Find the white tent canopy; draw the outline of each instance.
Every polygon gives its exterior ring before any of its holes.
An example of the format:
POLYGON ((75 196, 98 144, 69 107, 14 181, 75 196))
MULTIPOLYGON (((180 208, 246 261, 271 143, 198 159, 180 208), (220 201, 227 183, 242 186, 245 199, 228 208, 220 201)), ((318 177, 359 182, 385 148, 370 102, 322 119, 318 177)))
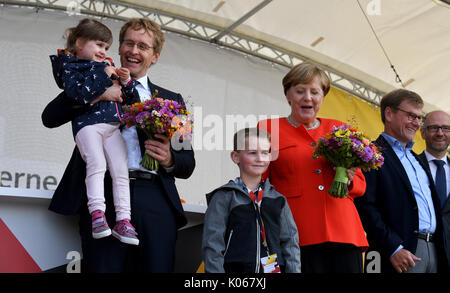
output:
POLYGON ((64 10, 119 19, 134 17, 149 17, 160 23, 164 29, 177 32, 207 41, 216 42, 220 45, 234 48, 249 54, 254 54, 283 65, 290 66, 307 59, 320 63, 331 75, 335 86, 377 104, 382 94, 396 88, 404 87, 420 94, 426 102, 425 111, 439 109, 450 112, 450 5, 438 0, 251 0, 242 1, 238 0, 156 0, 104 1, 73 0, 7 1, 2 3, 64 10))
POLYGON ((255 0, 241 1, 237 0, 215 1, 166 0, 158 1, 135 0, 130 2, 213 24, 225 29, 261 3, 267 4, 235 28, 234 32, 306 57, 329 67, 382 92, 401 87, 391 66, 391 62, 406 88, 418 92, 430 106, 426 110, 438 108, 448 112, 450 108, 450 6, 440 1, 424 0, 359 0, 317 0, 313 1, 303 0, 290 1, 286 0, 277 0, 269 1, 255 0), (380 39, 378 44, 375 34, 380 39), (313 42, 319 42, 313 47, 313 42))

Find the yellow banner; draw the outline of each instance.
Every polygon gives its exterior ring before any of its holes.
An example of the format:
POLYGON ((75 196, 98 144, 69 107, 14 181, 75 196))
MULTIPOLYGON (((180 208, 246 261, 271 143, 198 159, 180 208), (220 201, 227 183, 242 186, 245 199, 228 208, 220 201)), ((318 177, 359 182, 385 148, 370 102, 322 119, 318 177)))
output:
MULTIPOLYGON (((318 116, 326 118, 336 119, 349 124, 363 131, 370 136, 372 140, 376 139, 384 129, 380 114, 380 108, 342 91, 332 87, 325 98, 318 116)), ((418 154, 422 152, 425 148, 425 143, 420 134, 420 131, 417 131, 414 141, 415 143, 413 149, 418 154)))

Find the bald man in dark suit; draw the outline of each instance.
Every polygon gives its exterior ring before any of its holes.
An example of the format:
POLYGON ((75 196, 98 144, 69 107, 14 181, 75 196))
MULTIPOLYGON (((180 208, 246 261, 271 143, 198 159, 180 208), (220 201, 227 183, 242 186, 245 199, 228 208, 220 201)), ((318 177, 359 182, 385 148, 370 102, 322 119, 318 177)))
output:
POLYGON ((445 250, 448 264, 450 264, 450 201, 448 201, 450 189, 450 160, 448 154, 448 150, 450 139, 450 115, 443 111, 434 111, 429 113, 425 116, 421 130, 421 134, 426 143, 426 150, 419 155, 419 157, 430 171, 432 175, 439 197, 443 226, 445 250))

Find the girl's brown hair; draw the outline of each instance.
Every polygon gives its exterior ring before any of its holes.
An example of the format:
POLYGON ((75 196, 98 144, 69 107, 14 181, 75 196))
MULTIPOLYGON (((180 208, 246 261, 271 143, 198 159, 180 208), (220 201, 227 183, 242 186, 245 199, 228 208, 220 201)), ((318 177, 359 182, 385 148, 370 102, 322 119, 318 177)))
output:
POLYGON ((76 55, 76 41, 79 37, 86 41, 92 40, 96 40, 111 44, 113 39, 111 30, 106 26, 100 22, 94 19, 84 18, 86 19, 81 20, 77 26, 67 29, 64 36, 66 40, 66 48, 71 54, 76 55))

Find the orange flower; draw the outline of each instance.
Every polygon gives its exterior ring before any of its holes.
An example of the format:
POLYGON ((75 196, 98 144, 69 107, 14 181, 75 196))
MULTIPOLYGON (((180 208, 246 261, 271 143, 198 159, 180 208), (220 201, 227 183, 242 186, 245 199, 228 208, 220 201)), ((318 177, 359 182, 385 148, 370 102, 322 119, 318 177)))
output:
POLYGON ((369 146, 370 142, 367 138, 362 138, 362 142, 365 146, 369 146))
POLYGON ((330 133, 328 133, 324 136, 326 140, 329 140, 333 138, 333 135, 330 133))

